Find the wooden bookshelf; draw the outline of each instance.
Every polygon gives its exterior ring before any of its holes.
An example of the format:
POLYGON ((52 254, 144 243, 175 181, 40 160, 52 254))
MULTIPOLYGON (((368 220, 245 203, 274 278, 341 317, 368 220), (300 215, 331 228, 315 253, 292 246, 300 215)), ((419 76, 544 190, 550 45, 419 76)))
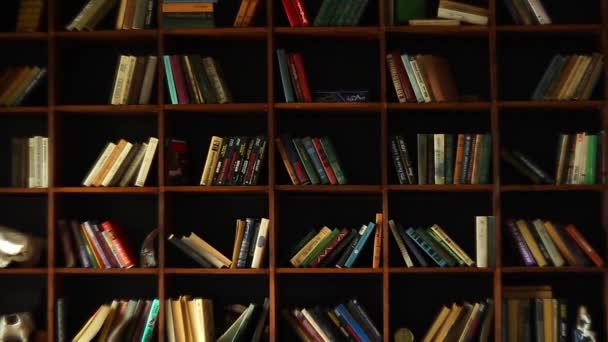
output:
MULTIPOLYGON (((608 185, 530 185, 505 167, 498 155, 501 146, 517 139, 526 140, 551 164, 554 152, 542 152, 533 139, 551 139, 560 128, 608 131, 608 65, 591 101, 530 101, 526 99, 555 52, 599 51, 608 57, 608 0, 591 0, 575 5, 552 3, 556 24, 543 26, 514 26, 501 0, 479 0, 490 9, 489 26, 429 27, 389 26, 385 17, 388 0, 370 1, 360 27, 289 28, 280 1, 267 0, 253 27, 232 28, 233 5, 220 9, 218 28, 167 30, 158 27, 145 30, 113 31, 110 19, 93 32, 66 32, 63 27, 82 6, 82 1, 48 0, 43 32, 27 33, 0 32, 0 41, 4 47, 0 67, 20 62, 48 65, 47 85, 24 107, 0 108, 0 165, 10 165, 9 137, 42 134, 49 137, 49 189, 10 188, 10 169, 0 170, 0 222, 47 237, 47 251, 40 268, 0 268, 0 291, 10 284, 43 289, 36 325, 48 332, 48 341, 55 340, 55 300, 63 295, 85 303, 74 307, 81 320, 67 325, 70 337, 100 303, 114 297, 158 297, 161 301, 156 340, 165 341, 165 298, 194 293, 224 302, 270 299, 269 324, 271 341, 293 341, 295 336, 278 312, 284 306, 319 302, 332 305, 337 298, 359 297, 368 308, 387 342, 393 340, 393 332, 412 317, 411 327, 419 335, 429 326, 440 304, 491 297, 495 300, 493 340, 501 341, 502 321, 501 295, 503 284, 552 284, 560 296, 571 297, 590 305, 599 341, 608 339, 608 269, 591 267, 535 268, 518 266, 513 260, 510 241, 501 227, 505 218, 531 215, 580 223, 608 260, 608 185), (171 105, 167 98, 163 68, 159 66, 151 104, 110 106, 106 102, 118 53, 174 54, 187 51, 213 55, 228 72, 228 85, 236 91, 236 104, 171 105), (388 137, 392 132, 449 131, 460 124, 493 134, 491 185, 398 185, 389 153, 388 137), (158 269, 88 269, 63 267, 61 245, 55 230, 57 218, 98 215, 135 225, 133 245, 154 228, 160 228, 158 269), (498 224, 496 240, 497 266, 493 268, 406 268, 388 228, 387 219, 430 223, 442 219, 469 253, 474 254, 474 215, 494 215, 498 224), (370 245, 356 268, 291 269, 285 255, 306 227, 333 224, 354 227, 372 220, 377 212, 384 214, 382 267, 372 269, 370 245), (481 95, 472 102, 414 104, 397 102, 383 56, 394 48, 448 55, 463 79, 464 91, 481 95), (248 216, 270 218, 269 243, 264 269, 200 269, 177 251, 165 239, 172 232, 212 227, 224 253, 231 251, 234 219, 248 216), (348 148, 351 141, 361 160, 347 160, 352 183, 341 186, 291 186, 273 139, 288 129, 297 134, 328 134, 348 148), (198 184, 210 136, 237 134, 266 134, 268 138, 267 163, 262 171, 260 186, 202 187, 198 184), (140 141, 149 136, 159 137, 159 148, 145 188, 80 188, 81 178, 104 142, 123 135, 140 141), (303 52, 308 75, 318 85, 332 76, 322 70, 336 70, 344 86, 366 84, 370 89, 371 103, 284 103, 275 51, 278 47, 303 52), (192 184, 185 186, 166 185, 164 141, 171 136, 188 139, 192 153, 192 184), (313 63, 326 59, 330 68, 313 63), (76 294, 78 289, 87 288, 87 295, 76 294)), ((0 17, 10 23, 14 14, 5 12, 0 17)), ((310 8, 317 8, 321 0, 313 0, 310 8)), ((162 21, 157 5, 157 22, 162 21)))

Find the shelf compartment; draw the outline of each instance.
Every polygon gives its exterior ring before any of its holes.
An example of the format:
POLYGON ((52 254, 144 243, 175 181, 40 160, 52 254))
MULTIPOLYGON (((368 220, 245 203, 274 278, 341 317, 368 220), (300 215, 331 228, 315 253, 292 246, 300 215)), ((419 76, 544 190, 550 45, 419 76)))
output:
POLYGON ((30 312, 34 321, 36 331, 47 330, 47 313, 47 279, 46 275, 40 274, 37 275, 31 274, 10 275, 0 274, 0 280, 2 283, 2 291, 6 294, 0 297, 0 308, 2 308, 2 314, 6 314, 24 312, 30 312))

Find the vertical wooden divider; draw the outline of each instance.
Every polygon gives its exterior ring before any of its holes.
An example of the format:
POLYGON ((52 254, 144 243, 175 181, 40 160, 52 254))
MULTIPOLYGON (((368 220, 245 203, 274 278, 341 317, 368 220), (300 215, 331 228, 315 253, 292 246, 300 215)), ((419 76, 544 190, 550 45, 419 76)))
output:
POLYGON ((55 176, 57 147, 55 103, 55 41, 54 37, 55 17, 55 0, 48 0, 46 7, 47 21, 47 115, 48 149, 49 153, 47 170, 48 174, 47 201, 47 291, 47 324, 47 341, 51 342, 55 340, 54 332, 56 287, 55 284, 55 233, 54 227, 56 207, 55 194, 53 190, 57 181, 55 176))
POLYGON ((167 216, 166 194, 163 187, 166 185, 165 172, 165 150, 167 119, 167 114, 164 110, 164 89, 163 56, 165 52, 164 47, 164 36, 161 28, 162 16, 161 8, 163 0, 157 0, 157 21, 156 25, 157 29, 157 83, 157 131, 159 142, 158 147, 158 200, 157 204, 158 220, 157 224, 158 230, 158 274, 157 278, 158 284, 159 313, 157 322, 158 326, 158 341, 165 342, 165 323, 166 317, 165 298, 167 298, 165 282, 165 248, 167 220, 167 216))
MULTIPOLYGON (((606 135, 608 132, 608 67, 605 56, 608 52, 608 0, 601 0, 600 6, 602 25, 602 31, 600 35, 602 53, 604 56, 604 88, 601 123, 601 128, 604 132, 603 141, 603 146, 608 146, 608 138, 606 135)), ((603 182, 602 187, 601 219, 602 229, 604 232, 605 246, 608 246, 608 185, 603 182)), ((608 337, 608 265, 604 269, 603 286, 604 320, 604 332, 608 337)), ((604 254, 604 260, 608 260, 608 249, 604 254)), ((607 151, 603 150, 605 159, 607 151)), ((601 171, 605 171, 600 166, 601 171)))
POLYGON ((266 78, 267 88, 267 109, 266 113, 268 141, 267 146, 268 188, 268 211, 270 223, 269 241, 267 241, 268 259, 269 305, 269 328, 270 342, 278 341, 277 288, 276 270, 278 245, 278 208, 277 194, 275 190, 276 178, 275 172, 277 159, 275 153, 274 140, 277 135, 277 121, 274 108, 274 70, 273 66, 274 56, 274 34, 273 30, 274 24, 274 5, 272 0, 266 0, 267 22, 266 46, 267 70, 266 78))

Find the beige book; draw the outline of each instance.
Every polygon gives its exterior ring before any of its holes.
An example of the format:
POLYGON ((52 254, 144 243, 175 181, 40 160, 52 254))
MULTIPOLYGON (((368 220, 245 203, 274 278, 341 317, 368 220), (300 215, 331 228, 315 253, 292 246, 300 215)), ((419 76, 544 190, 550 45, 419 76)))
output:
POLYGON ((115 161, 110 168, 108 172, 104 178, 101 183, 102 186, 108 186, 118 170, 131 150, 133 146, 131 143, 127 142, 118 155, 115 161))
POLYGON ((482 7, 476 6, 471 5, 463 2, 447 0, 440 0, 439 7, 447 8, 475 14, 484 16, 488 16, 489 12, 488 9, 482 7))
POLYGON ((115 300, 113 300, 110 306, 110 311, 106 319, 99 335, 99 341, 106 341, 108 337, 110 331, 113 326, 115 318, 119 315, 119 301, 115 300))
POLYGON ((577 162, 578 164, 578 176, 575 180, 575 184, 583 184, 586 171, 586 163, 588 147, 589 139, 589 135, 585 132, 583 132, 582 144, 580 146, 580 154, 579 152, 580 157, 577 162))
POLYGON ((155 154, 158 143, 158 139, 154 137, 150 137, 146 147, 146 149, 143 160, 135 181, 135 186, 142 187, 144 186, 155 154))
POLYGON ((120 0, 120 4, 118 10, 118 12, 115 25, 115 29, 119 30, 122 29, 125 14, 127 2, 127 0, 120 0))
POLYGON ((543 301, 543 310, 544 332, 544 341, 554 341, 553 335, 555 330, 553 326, 553 306, 551 298, 544 298, 543 301))
POLYGON ((193 334, 192 322, 193 322, 189 312, 187 303, 191 300, 191 296, 180 296, 179 300, 181 309, 184 328, 185 337, 184 342, 195 342, 193 334))
POLYGON ((204 327, 202 302, 202 298, 193 298, 187 302, 188 311, 190 319, 192 326, 191 326, 193 334, 194 341, 204 341, 204 327))
POLYGON ((104 148, 99 156, 94 163, 89 172, 85 178, 82 183, 83 186, 88 186, 92 185, 93 180, 96 178, 102 167, 112 153, 115 148, 116 148, 116 144, 109 142, 104 148))
POLYGON ((102 327, 106 319, 110 312, 110 305, 102 304, 95 313, 85 324, 77 334, 72 340, 72 342, 84 342, 91 341, 98 333, 102 327))
POLYGON ((575 92, 579 85, 584 75, 589 67, 593 67, 591 65, 592 58, 590 56, 582 55, 582 60, 579 64, 574 71, 574 76, 570 81, 565 92, 564 99, 570 100, 574 98, 575 92))
POLYGON ((173 312, 172 308, 171 299, 166 299, 165 304, 166 317, 165 317, 167 336, 168 342, 176 342, 174 323, 173 312))
POLYGON ((437 315, 431 326, 424 336, 422 340, 422 342, 429 342, 433 341, 433 338, 437 333, 445 320, 448 316, 450 312, 450 309, 444 306, 443 305, 440 311, 437 315))
POLYGON ((156 56, 148 56, 144 77, 142 83, 138 100, 138 104, 149 104, 151 96, 154 80, 156 73, 158 57, 156 56))
POLYGON ((229 267, 232 263, 230 259, 229 259, 216 249, 197 235, 195 232, 191 232, 189 236, 185 237, 185 238, 189 239, 202 249, 206 250, 209 253, 222 262, 223 265, 229 267))
POLYGON ((434 341, 444 341, 448 334, 450 330, 458 318, 462 310, 462 306, 453 303, 449 314, 445 320, 442 324, 435 337, 434 341))
POLYGON ((41 166, 41 171, 40 169, 41 175, 41 181, 40 185, 43 189, 48 187, 48 166, 49 168, 48 161, 48 137, 41 137, 41 159, 42 157, 41 166))
POLYGON ((504 286, 503 289, 503 298, 510 299, 520 299, 543 298, 552 298, 553 294, 551 286, 504 286))
POLYGON ((246 225, 246 221, 245 220, 237 219, 235 237, 233 249, 231 268, 236 268, 240 251, 240 249, 242 242, 246 225))
POLYGON ((147 150, 147 143, 142 143, 139 148, 139 150, 131 162, 126 171, 123 175, 118 185, 122 187, 123 186, 128 186, 133 183, 138 171, 141 167, 145 153, 147 150))
POLYGON ((535 241, 524 220, 517 220, 516 222, 518 229, 520 232, 531 252, 538 266, 541 267, 547 266, 547 262, 546 260, 540 251, 540 249, 536 241, 535 241))
POLYGON ((83 8, 78 13, 66 27, 66 30, 71 31, 75 29, 80 31, 83 27, 84 23, 83 19, 90 13, 91 9, 97 5, 102 3, 102 0, 89 0, 83 8))
POLYGON ((474 261, 470 258, 468 254, 455 242, 451 239, 447 233, 445 233, 441 227, 435 224, 430 229, 435 232, 446 244, 450 250, 466 263, 469 267, 475 265, 474 261))
POLYGON ((129 63, 129 56, 121 55, 119 58, 116 70, 116 73, 113 86, 111 102, 112 105, 118 105, 123 104, 123 96, 125 87, 126 75, 129 63))
POLYGON ((382 248, 381 250, 382 243, 383 221, 383 213, 377 213, 375 217, 376 229, 374 236, 373 246, 372 267, 375 268, 380 268, 380 262, 382 254, 382 248))
POLYGON ((301 311, 302 314, 321 338, 322 338, 324 342, 332 342, 330 338, 317 322, 306 308, 303 308, 301 311))
POLYGON ((290 260, 290 262, 293 266, 298 267, 308 256, 321 241, 331 233, 331 230, 327 227, 323 227, 309 242, 305 244, 303 248, 294 255, 290 260))
POLYGON ((546 230, 548 234, 561 254, 566 260, 570 266, 576 266, 577 264, 576 260, 559 233, 558 234, 557 230, 550 221, 544 221, 543 223, 546 230))
POLYGON ((412 26, 459 26, 461 25, 461 21, 453 19, 410 19, 408 23, 412 26))
POLYGON ((209 147, 203 171, 200 182, 200 185, 212 185, 213 175, 219 159, 219 152, 222 146, 223 138, 216 136, 212 136, 209 147))
POLYGON ((203 319, 205 330, 205 342, 213 342, 215 339, 215 331, 214 326, 215 326, 213 306, 213 302, 211 299, 207 299, 203 298, 202 300, 203 304, 203 319))
POLYGON ((102 167, 98 175, 97 175, 92 183, 95 186, 100 186, 102 182, 105 178, 113 164, 114 164, 124 148, 127 146, 128 142, 124 139, 120 139, 112 153, 105 162, 102 167))
POLYGON ((129 93, 133 82, 133 76, 135 69, 135 65, 138 57, 132 56, 128 56, 128 65, 125 74, 125 80, 123 89, 121 91, 121 104, 128 104, 128 99, 129 93))
POLYGON ((262 218, 260 224, 258 232, 258 236, 254 237, 253 244, 250 248, 255 248, 251 264, 251 268, 260 268, 263 257, 268 244, 268 238, 269 220, 266 218, 262 218))
POLYGON ((447 19, 457 20, 468 23, 472 24, 481 25, 488 25, 488 16, 481 15, 473 13, 466 12, 459 10, 442 7, 438 7, 437 17, 447 19))
POLYGON ((182 342, 186 341, 186 333, 185 328, 186 326, 184 318, 185 318, 182 312, 181 305, 181 297, 176 300, 171 300, 171 306, 173 318, 173 325, 175 333, 175 338, 177 342, 182 342))
POLYGON ((91 6, 88 5, 83 8, 82 15, 79 19, 75 26, 78 31, 82 30, 88 26, 90 22, 94 20, 95 16, 99 15, 103 8, 109 0, 91 0, 91 6))
POLYGON ((402 256, 407 267, 414 267, 411 257, 408 252, 404 242, 401 237, 399 233, 398 228, 394 221, 395 220, 389 220, 388 224, 399 250, 402 255, 402 256))
POLYGON ((411 58, 411 60, 409 61, 413 71, 415 80, 419 88, 425 103, 431 102, 432 100, 429 90, 426 85, 417 61, 415 58, 411 58))

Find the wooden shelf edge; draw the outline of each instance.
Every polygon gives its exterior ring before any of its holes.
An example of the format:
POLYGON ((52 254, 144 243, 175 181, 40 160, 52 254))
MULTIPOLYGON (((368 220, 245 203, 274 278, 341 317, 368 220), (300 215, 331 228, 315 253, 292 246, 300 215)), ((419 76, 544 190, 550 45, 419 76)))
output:
POLYGON ((180 275, 197 275, 201 274, 216 275, 265 275, 269 274, 269 270, 265 268, 253 269, 229 269, 221 268, 223 269, 201 268, 165 268, 164 272, 165 274, 180 275))
POLYGON ((4 187, 0 188, 0 194, 46 194, 50 191, 49 190, 48 188, 28 188, 8 187, 4 187))
POLYGON ((0 268, 0 275, 44 275, 48 273, 48 269, 46 268, 0 268))
POLYGON ((495 268, 489 268, 467 267, 410 267, 412 268, 404 267, 391 267, 388 272, 393 274, 410 273, 434 274, 451 273, 477 273, 490 274, 495 272, 495 268))
POLYGON ((465 25, 453 26, 442 26, 438 25, 434 26, 412 26, 408 25, 398 26, 385 26, 384 31, 390 34, 421 34, 444 35, 473 36, 483 37, 489 34, 491 29, 486 25, 465 25))
POLYGON ((434 185, 388 185, 387 187, 389 191, 404 192, 491 192, 493 189, 493 185, 463 184, 456 184, 434 185))
POLYGON ((285 267, 281 268, 277 268, 276 271, 277 274, 337 274, 382 274, 383 271, 382 268, 343 268, 296 268, 285 267))
POLYGON ((322 193, 379 193, 382 191, 382 187, 379 185, 278 185, 274 188, 280 192, 299 192, 322 193))
POLYGON ((281 110, 315 111, 344 111, 371 112, 380 111, 382 107, 382 103, 374 102, 359 102, 357 103, 275 103, 274 108, 281 110))
POLYGON ((514 274, 521 273, 543 273, 541 274, 550 273, 604 273, 606 269, 599 267, 572 267, 568 266, 564 267, 536 267, 514 266, 500 268, 502 273, 510 273, 514 274))
POLYGON ((105 269, 91 268, 56 268, 53 273, 60 274, 67 274, 90 275, 95 275, 99 274, 106 275, 155 275, 159 273, 159 268, 132 268, 128 269, 114 268, 105 269))
POLYGON ((22 114, 20 113, 29 114, 42 114, 46 115, 48 113, 49 107, 45 106, 16 106, 12 107, 0 107, 0 115, 5 115, 22 114))
POLYGON ((86 39, 109 40, 120 40, 143 39, 156 39, 159 31, 155 29, 141 29, 139 30, 104 30, 82 31, 60 31, 52 32, 51 35, 61 39, 73 39, 82 40, 86 39))
POLYGON ((154 105, 59 105, 54 107, 56 112, 75 113, 124 113, 128 114, 139 113, 147 113, 152 114, 158 112, 158 107, 154 105))
POLYGON ((159 192, 159 187, 57 187, 52 189, 53 192, 58 193, 72 193, 95 194, 155 194, 159 192))
POLYGON ((260 186, 165 186, 161 187, 161 191, 165 192, 186 193, 267 193, 269 190, 269 186, 260 186))
POLYGON ((585 185, 548 185, 501 185, 499 188, 501 192, 539 192, 562 191, 603 191, 603 184, 585 185))
POLYGON ((227 104, 176 104, 178 105, 168 104, 162 105, 162 107, 165 111, 176 112, 224 112, 248 112, 263 113, 267 111, 268 107, 267 103, 231 103, 227 104))
POLYGON ((599 100, 591 100, 569 101, 534 101, 523 100, 519 101, 498 101, 498 107, 502 109, 565 109, 563 110, 572 109, 600 109, 603 105, 603 101, 599 100))

